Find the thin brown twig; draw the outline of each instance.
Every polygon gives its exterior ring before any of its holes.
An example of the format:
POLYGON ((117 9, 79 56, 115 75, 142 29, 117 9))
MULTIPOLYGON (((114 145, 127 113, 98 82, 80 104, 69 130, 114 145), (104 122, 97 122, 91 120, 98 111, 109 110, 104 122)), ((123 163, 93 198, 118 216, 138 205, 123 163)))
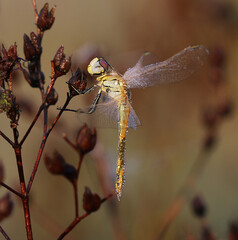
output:
POLYGON ((1 131, 0 130, 0 135, 12 146, 14 146, 14 143, 1 131))
POLYGON ((70 141, 65 133, 64 132, 63 136, 62 136, 65 141, 78 153, 79 153, 79 150, 75 144, 70 141))
MULTIPOLYGON (((73 221, 66 229, 58 238, 57 240, 60 240, 64 238, 67 234, 73 230, 73 229, 77 224, 91 214, 89 213, 85 213, 80 217, 78 217, 73 220, 73 221)), ((101 200, 101 204, 103 203, 114 195, 114 192, 111 193, 106 197, 102 199, 101 200)))
POLYGON ((7 234, 0 225, 0 231, 5 238, 5 239, 10 240, 10 238, 7 234))
POLYGON ((78 218, 79 213, 78 200, 78 184, 77 186, 78 177, 73 183, 74 192, 75 206, 75 218, 78 218))
MULTIPOLYGON (((65 103, 64 105, 57 116, 49 129, 44 135, 42 139, 41 145, 39 149, 36 161, 34 165, 34 167, 30 178, 28 182, 27 189, 27 193, 29 194, 31 188, 37 171, 40 161, 42 155, 47 139, 49 135, 53 129, 55 125, 64 111, 64 110, 67 106, 72 98, 72 96, 68 94, 67 93, 67 98, 65 103)), ((48 90, 46 97, 49 93, 49 91, 48 90)))
POLYGON ((34 8, 34 12, 36 17, 36 22, 38 19, 38 13, 37 9, 36 2, 35 0, 32 0, 33 8, 34 8))
POLYGON ((8 185, 3 182, 1 182, 0 185, 4 187, 16 195, 21 198, 22 198, 26 197, 20 193, 12 188, 8 185))
POLYGON ((165 235, 168 229, 172 222, 179 213, 183 207, 185 203, 189 200, 194 188, 196 185, 204 169, 208 162, 208 158, 210 151, 207 151, 203 149, 202 150, 195 161, 194 162, 184 182, 180 188, 176 196, 166 211, 163 217, 162 218, 160 227, 158 235, 158 239, 161 240, 165 235))
POLYGON ((52 78, 52 80, 51 81, 48 89, 44 99, 36 115, 29 128, 28 129, 20 142, 20 146, 22 146, 24 142, 34 126, 38 119, 43 109, 44 109, 47 98, 50 93, 50 92, 52 89, 56 80, 56 78, 52 78))

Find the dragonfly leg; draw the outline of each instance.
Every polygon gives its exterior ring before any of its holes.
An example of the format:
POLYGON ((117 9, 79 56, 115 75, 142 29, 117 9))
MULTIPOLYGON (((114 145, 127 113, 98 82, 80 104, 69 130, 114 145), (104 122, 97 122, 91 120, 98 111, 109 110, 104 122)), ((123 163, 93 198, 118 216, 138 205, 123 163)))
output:
POLYGON ((79 108, 78 113, 92 114, 96 109, 98 103, 101 96, 102 90, 100 89, 97 94, 92 104, 88 110, 89 111, 84 111, 80 109, 79 108))
POLYGON ((78 89, 76 89, 73 85, 68 82, 66 83, 69 84, 74 90, 75 91, 79 94, 85 94, 90 92, 94 90, 98 85, 93 85, 93 86, 82 91, 78 89))

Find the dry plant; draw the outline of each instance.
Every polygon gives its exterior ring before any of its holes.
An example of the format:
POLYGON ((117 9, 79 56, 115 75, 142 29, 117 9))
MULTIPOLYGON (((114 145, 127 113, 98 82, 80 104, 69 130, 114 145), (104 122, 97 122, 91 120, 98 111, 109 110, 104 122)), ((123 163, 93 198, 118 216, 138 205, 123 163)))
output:
MULTIPOLYGON (((56 80, 67 73, 71 68, 71 57, 66 57, 64 53, 64 46, 59 47, 51 63, 51 79, 49 85, 46 87, 44 74, 41 68, 42 42, 45 31, 50 30, 55 20, 54 14, 55 10, 55 5, 49 12, 49 6, 47 2, 38 14, 35 0, 33 0, 33 5, 36 19, 37 33, 32 32, 29 37, 24 33, 24 50, 25 58, 19 57, 17 51, 17 44, 12 45, 8 50, 2 45, 0 60, 0 112, 5 113, 10 122, 10 127, 13 133, 13 140, 1 129, 0 134, 10 145, 14 151, 16 159, 20 187, 19 191, 11 187, 3 182, 4 174, 3 164, 0 165, 0 184, 21 200, 23 206, 27 240, 33 239, 33 228, 31 218, 29 203, 29 198, 47 140, 53 129, 69 103, 73 97, 77 95, 86 88, 87 83, 86 74, 78 68, 72 75, 68 82, 69 90, 64 104, 55 119, 48 125, 49 120, 48 115, 51 106, 55 105, 58 99, 58 95, 54 87, 56 80), (22 72, 27 82, 34 89, 39 89, 41 94, 41 104, 32 122, 23 136, 19 134, 21 110, 21 106, 15 96, 13 87, 14 73, 18 71, 22 72), (24 162, 22 158, 22 149, 26 140, 32 131, 41 114, 43 114, 43 132, 41 141, 38 152, 30 178, 26 181, 24 171, 24 162)), ((79 158, 77 168, 66 162, 63 156, 56 150, 52 156, 45 154, 45 164, 50 173, 64 176, 72 185, 74 190, 75 210, 75 217, 71 224, 59 235, 57 239, 62 239, 81 221, 93 212, 97 211, 102 203, 111 197, 113 193, 109 193, 105 198, 101 198, 98 194, 92 193, 89 187, 86 187, 83 195, 83 208, 85 212, 81 215, 79 214, 78 195, 78 179, 80 172, 81 166, 84 156, 94 148, 97 138, 96 129, 91 129, 84 125, 79 131, 75 143, 72 143, 64 134, 64 139, 78 154, 79 158)), ((0 201, 0 221, 9 216, 13 208, 13 202, 9 192, 0 201)), ((10 239, 10 235, 0 226, 0 230, 5 239, 10 239)))

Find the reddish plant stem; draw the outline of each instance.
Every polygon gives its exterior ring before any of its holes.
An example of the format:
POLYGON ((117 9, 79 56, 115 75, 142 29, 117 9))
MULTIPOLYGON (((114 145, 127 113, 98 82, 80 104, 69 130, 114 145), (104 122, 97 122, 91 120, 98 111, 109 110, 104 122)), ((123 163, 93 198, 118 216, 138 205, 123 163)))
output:
POLYGON ((64 140, 78 153, 79 153, 79 150, 75 144, 74 144, 68 139, 66 134, 64 132, 63 136, 64 140))
POLYGON ((49 94, 53 87, 56 80, 57 79, 53 78, 52 79, 49 86, 48 90, 44 99, 35 117, 27 131, 20 142, 20 145, 21 147, 28 136, 34 126, 40 115, 45 106, 46 101, 49 94))
MULTIPOLYGON (((89 213, 85 213, 80 217, 76 217, 74 220, 66 229, 58 238, 57 240, 60 240, 64 238, 69 232, 73 230, 73 229, 79 222, 91 214, 89 213)), ((101 200, 101 204, 105 202, 107 200, 112 197, 114 193, 110 193, 109 195, 101 200)))
POLYGON ((14 146, 14 143, 1 131, 0 130, 0 135, 12 146, 14 146))
POLYGON ((3 182, 1 182, 0 185, 4 187, 16 195, 21 198, 24 198, 24 195, 23 195, 9 186, 3 182))
POLYGON ((27 237, 28 240, 32 240, 33 238, 31 223, 29 206, 28 195, 26 190, 26 186, 25 181, 23 167, 21 149, 21 147, 18 142, 18 132, 16 128, 14 128, 13 131, 15 143, 14 149, 17 163, 17 166, 19 178, 20 183, 21 193, 24 197, 22 199, 24 214, 26 227, 27 237))
POLYGON ((77 180, 79 179, 75 179, 74 183, 73 184, 74 192, 75 206, 75 218, 78 218, 79 213, 78 202, 78 189, 77 180))
MULTIPOLYGON (((28 182, 27 191, 28 195, 29 194, 38 168, 43 151, 48 137, 51 132, 53 129, 55 125, 64 111, 64 110, 67 106, 72 98, 73 97, 68 94, 67 93, 67 98, 65 103, 63 107, 62 108, 54 121, 49 129, 43 136, 42 140, 38 153, 34 167, 30 178, 28 182)), ((48 90, 47 94, 47 96, 49 92, 48 90)), ((49 89, 51 90, 50 87, 49 89)))
POLYGON ((32 0, 34 11, 36 18, 36 22, 38 19, 38 15, 37 8, 35 0, 32 0))
POLYGON ((10 238, 7 234, 0 225, 0 231, 5 238, 5 239, 10 240, 10 238))

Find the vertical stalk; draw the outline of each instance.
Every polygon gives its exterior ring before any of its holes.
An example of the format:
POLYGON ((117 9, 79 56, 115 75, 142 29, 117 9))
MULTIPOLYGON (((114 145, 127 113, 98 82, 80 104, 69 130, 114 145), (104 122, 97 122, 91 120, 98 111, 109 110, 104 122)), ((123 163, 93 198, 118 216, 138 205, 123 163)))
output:
POLYGON ((31 222, 30 215, 29 205, 29 201, 28 194, 27 194, 25 181, 23 167, 21 149, 21 147, 18 142, 18 132, 16 128, 13 129, 14 139, 15 143, 14 148, 17 164, 18 173, 20 182, 21 193, 24 197, 22 199, 23 208, 24 212, 25 221, 27 236, 27 240, 32 240, 33 238, 31 222))

